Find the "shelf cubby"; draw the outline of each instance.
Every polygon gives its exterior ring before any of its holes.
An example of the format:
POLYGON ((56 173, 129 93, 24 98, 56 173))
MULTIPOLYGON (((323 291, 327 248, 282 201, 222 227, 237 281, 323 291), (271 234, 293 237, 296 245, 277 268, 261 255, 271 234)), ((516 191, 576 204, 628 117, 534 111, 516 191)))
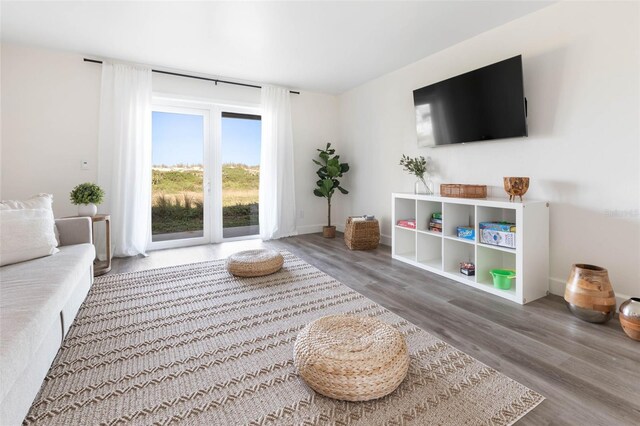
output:
POLYGON ((416 254, 418 263, 440 270, 442 270, 442 238, 438 235, 433 235, 425 233, 417 233, 417 250, 416 254))
POLYGON ((476 264, 475 255, 475 249, 474 245, 451 239, 445 239, 444 244, 444 271, 451 274, 458 275, 463 278, 468 280, 475 281, 475 276, 468 276, 460 272, 460 262, 470 262, 476 264))
POLYGON ((413 194, 392 194, 392 214, 394 225, 392 229, 392 254, 393 258, 516 303, 523 304, 544 296, 547 292, 549 284, 548 236, 549 230, 549 204, 542 201, 511 202, 504 199, 465 199, 413 194), (480 243, 479 232, 479 222, 504 221, 516 224, 516 248, 510 248, 480 243), (510 269, 516 271, 516 276, 509 291, 493 287, 492 269, 510 269), (434 212, 442 212, 443 233, 428 231, 428 220, 434 212), (457 226, 473 226, 476 232, 475 240, 457 238, 457 226), (475 264, 475 276, 468 276, 460 273, 460 263, 469 261, 475 264), (416 230, 395 226, 397 220, 416 218, 416 230))
POLYGON ((398 220, 415 219, 416 217, 416 200, 410 199, 397 198, 394 200, 395 216, 394 221, 394 225, 396 225, 398 220))
POLYGON ((477 228, 481 222, 492 222, 501 221, 513 223, 516 223, 516 208, 509 208, 478 206, 477 209, 477 228))
POLYGON ((433 213, 442 213, 442 203, 433 201, 421 200, 417 200, 417 207, 416 224, 418 230, 423 231, 435 233, 435 232, 429 230, 429 221, 433 213))
POLYGON ((510 290, 498 290, 501 291, 508 291, 514 293, 516 292, 518 278, 518 271, 516 267, 516 256, 515 252, 507 252, 483 246, 478 246, 477 256, 478 260, 476 270, 477 277, 476 280, 479 284, 487 285, 493 287, 493 278, 490 273, 491 269, 503 269, 514 270, 516 273, 516 279, 514 279, 510 290))
POLYGON ((416 259, 416 234, 415 230, 407 228, 396 226, 395 229, 395 238, 396 244, 394 248, 394 255, 401 257, 408 260, 415 261, 416 259))
POLYGON ((475 227, 475 205, 462 204, 444 203, 443 220, 444 225, 443 230, 443 235, 457 238, 457 227, 462 226, 475 227))

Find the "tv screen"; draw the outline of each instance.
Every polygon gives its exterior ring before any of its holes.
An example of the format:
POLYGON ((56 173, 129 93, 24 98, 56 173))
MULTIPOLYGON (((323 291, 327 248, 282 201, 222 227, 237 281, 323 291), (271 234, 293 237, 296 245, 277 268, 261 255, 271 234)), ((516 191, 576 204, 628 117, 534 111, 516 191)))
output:
POLYGON ((452 144, 527 136, 526 111, 523 82, 522 56, 517 56, 413 91, 416 116, 418 145, 424 147, 433 147, 452 144))

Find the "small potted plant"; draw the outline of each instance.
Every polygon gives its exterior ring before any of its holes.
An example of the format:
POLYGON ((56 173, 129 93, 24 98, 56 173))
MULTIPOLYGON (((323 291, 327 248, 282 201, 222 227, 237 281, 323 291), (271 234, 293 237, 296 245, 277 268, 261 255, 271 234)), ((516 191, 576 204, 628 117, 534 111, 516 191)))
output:
POLYGON ((407 171, 417 177, 418 179, 415 184, 414 191, 417 194, 426 194, 430 195, 434 193, 431 187, 431 181, 427 182, 427 179, 430 172, 429 169, 429 165, 430 159, 425 159, 425 157, 421 156, 414 158, 409 157, 403 154, 399 164, 403 166, 403 170, 407 171))
POLYGON ((338 178, 341 178, 349 169, 348 163, 340 163, 339 159, 339 155, 335 155, 335 149, 331 148, 331 144, 329 142, 324 149, 318 149, 320 161, 314 159, 313 162, 320 166, 316 173, 320 179, 316 182, 317 188, 313 190, 315 196, 327 198, 328 204, 328 225, 323 227, 323 236, 326 238, 335 238, 335 226, 331 226, 331 201, 335 191, 337 189, 343 194, 348 194, 347 190, 341 187, 338 178))
POLYGON ((95 216, 97 213, 97 208, 96 204, 100 204, 104 198, 104 192, 98 185, 88 182, 77 185, 70 193, 70 199, 73 204, 78 206, 78 216, 95 216))

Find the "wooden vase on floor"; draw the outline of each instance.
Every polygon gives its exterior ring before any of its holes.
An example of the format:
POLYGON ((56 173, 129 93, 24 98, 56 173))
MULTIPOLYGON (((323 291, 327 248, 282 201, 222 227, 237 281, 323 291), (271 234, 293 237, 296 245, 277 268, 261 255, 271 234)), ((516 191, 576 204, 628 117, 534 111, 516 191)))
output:
POLYGON ((640 297, 632 297, 620 305, 619 316, 620 323, 625 333, 633 340, 640 341, 640 297))
POLYGON ((596 323, 605 323, 614 316, 616 307, 616 301, 614 292, 611 284, 609 280, 607 269, 598 266, 585 264, 573 264, 565 289, 564 298, 567 306, 573 315, 585 321, 596 323))
POLYGON ((323 237, 328 238, 335 238, 336 232, 336 227, 334 226, 323 226, 323 237))

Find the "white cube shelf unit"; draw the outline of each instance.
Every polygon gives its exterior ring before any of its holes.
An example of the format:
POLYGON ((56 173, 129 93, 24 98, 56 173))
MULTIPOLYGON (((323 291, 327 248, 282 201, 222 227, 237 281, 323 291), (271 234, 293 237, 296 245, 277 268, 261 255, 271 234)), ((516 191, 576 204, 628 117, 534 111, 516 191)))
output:
POLYGON ((392 254, 393 258, 520 304, 528 303, 547 294, 549 283, 549 203, 541 201, 510 202, 504 199, 466 199, 404 193, 393 193, 392 198, 392 254), (508 221, 516 224, 516 249, 480 243, 479 223, 489 221, 508 221), (491 269, 510 269, 517 273, 510 290, 494 288, 491 269), (434 212, 442 212, 442 233, 429 231, 428 222, 434 212), (457 226, 472 226, 475 230, 475 241, 457 237, 457 226), (475 264, 475 276, 466 276, 460 272, 460 262, 471 262, 475 264), (399 220, 416 218, 416 230, 396 225, 399 220))

